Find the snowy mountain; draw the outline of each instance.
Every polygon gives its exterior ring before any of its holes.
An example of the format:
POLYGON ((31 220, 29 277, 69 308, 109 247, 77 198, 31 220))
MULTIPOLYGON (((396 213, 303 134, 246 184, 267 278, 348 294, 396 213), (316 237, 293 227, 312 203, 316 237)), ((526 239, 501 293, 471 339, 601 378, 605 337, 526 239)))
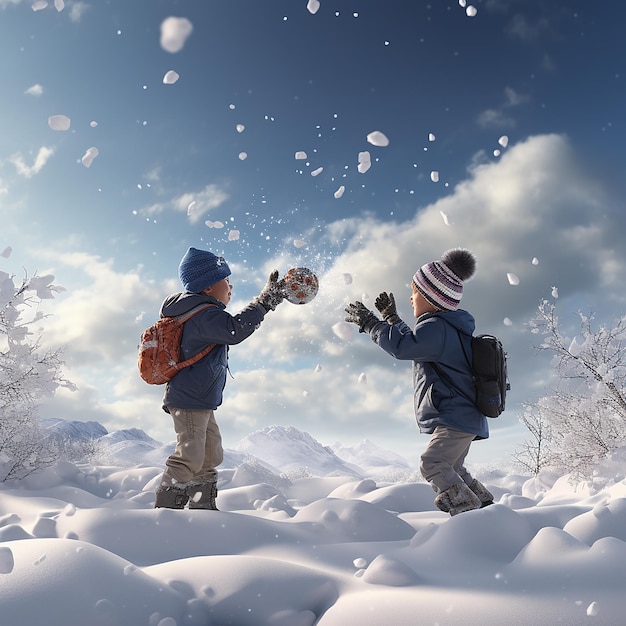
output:
POLYGON ((142 430, 134 428, 115 431, 111 433, 100 423, 93 421, 86 422, 74 421, 69 421, 53 418, 48 418, 41 421, 44 432, 54 441, 63 444, 68 449, 72 444, 93 443, 89 453, 97 457, 98 462, 113 465, 121 465, 127 467, 138 465, 162 465, 165 459, 173 449, 173 445, 166 446, 150 437, 142 430))
POLYGON ((155 440, 145 433, 145 431, 135 428, 125 429, 106 434, 100 438, 100 442, 111 445, 122 442, 129 441, 136 442, 141 441, 154 447, 159 447, 163 445, 162 443, 155 440))
POLYGON ((113 465, 117 464, 125 466, 146 465, 162 466, 167 457, 173 450, 173 445, 165 445, 153 439, 142 430, 131 428, 108 433, 98 439, 98 450, 97 455, 102 461, 113 465))
POLYGON ((365 438, 357 446, 347 447, 338 442, 332 445, 331 447, 335 454, 349 464, 360 468, 363 473, 368 476, 381 478, 385 476, 391 476, 394 474, 406 474, 417 469, 411 465, 407 459, 389 450, 384 449, 365 438))
MULTIPOLYGON (((391 478, 395 475, 405 475, 415 470, 406 459, 367 440, 362 441, 358 446, 349 447, 336 442, 332 447, 323 445, 309 434, 291 426, 268 426, 247 436, 229 449, 225 449, 221 471, 245 464, 268 473, 268 482, 276 482, 282 474, 290 475, 335 476, 391 478)), ((126 467, 143 466, 163 466, 166 459, 174 450, 174 442, 164 444, 154 439, 142 430, 135 428, 120 430, 109 433, 106 428, 97 422, 68 421, 50 418, 41 421, 43 426, 53 440, 68 443, 94 442, 94 454, 99 463, 126 467)))
POLYGON ((292 426, 273 426, 266 427, 249 435, 233 446, 235 451, 250 453, 284 473, 291 474, 305 474, 317 476, 353 476, 358 478, 366 475, 362 469, 343 460, 330 447, 324 446, 310 435, 292 426))
POLYGON ((94 421, 83 422, 79 421, 70 421, 54 418, 45 418, 40 422, 43 429, 54 441, 87 441, 101 438, 102 437, 108 435, 107 429, 99 423, 94 421))

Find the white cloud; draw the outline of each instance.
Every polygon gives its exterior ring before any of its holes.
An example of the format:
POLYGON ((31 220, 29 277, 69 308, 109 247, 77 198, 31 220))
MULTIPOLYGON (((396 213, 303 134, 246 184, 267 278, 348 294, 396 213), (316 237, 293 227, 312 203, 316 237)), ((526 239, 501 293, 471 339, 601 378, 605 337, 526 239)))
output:
POLYGON ((144 176, 145 179, 151 182, 156 182, 160 181, 161 173, 161 168, 160 166, 156 166, 151 170, 147 172, 144 176))
MULTIPOLYGON (((447 248, 461 246, 471 249, 478 256, 478 275, 466 284, 463 305, 475 315, 479 332, 493 332, 503 337, 512 357, 511 369, 517 379, 513 397, 528 399, 529 388, 523 378, 546 381, 550 364, 538 363, 532 347, 534 338, 524 332, 524 323, 533 316, 540 298, 550 297, 551 286, 557 283, 562 299, 586 296, 595 309, 622 291, 604 288, 608 281, 615 285, 626 269, 624 250, 612 242, 624 227, 606 220, 606 193, 579 169, 567 140, 560 135, 534 137, 510 148, 500 161, 477 165, 451 195, 423 209, 410 221, 398 224, 381 222, 371 217, 339 221, 326 227, 329 241, 346 240, 346 249, 320 277, 320 291, 313 303, 300 307, 283 304, 273 315, 280 320, 265 323, 258 337, 251 338, 251 354, 269 365, 273 362, 321 361, 323 369, 342 376, 347 364, 368 364, 402 368, 360 334, 350 342, 343 342, 332 334, 332 325, 343 319, 346 302, 362 298, 372 309, 375 296, 384 289, 395 294, 401 316, 412 324, 412 314, 409 302, 411 276, 421 264, 439 258, 447 248), (507 271, 520 276, 520 285, 512 288, 507 281, 507 271), (451 216, 452 226, 447 227, 441 222, 440 211, 451 216), (353 276, 352 284, 346 285, 342 277, 345 271, 353 276), (534 256, 542 259, 538 267, 531 262, 534 256), (509 327, 502 321, 508 316, 514 323, 509 327)), ((351 410, 328 395, 337 414, 351 410)), ((345 383, 357 397, 356 379, 345 383)), ((379 388, 375 377, 368 376, 369 386, 379 388)), ((388 415, 396 416, 397 407, 389 406, 388 415)))
POLYGON ((513 88, 506 86, 504 92, 504 101, 501 108, 493 108, 487 109, 479 114, 477 118, 478 125, 483 128, 493 128, 497 129, 512 128, 516 126, 516 120, 509 114, 505 113, 504 109, 510 109, 524 104, 530 100, 529 96, 516 92, 513 88))
POLYGON ((505 92, 506 106, 512 107, 521 105, 529 101, 530 97, 527 95, 518 93, 514 89, 510 87, 506 87, 505 92))
POLYGON ((22 154, 17 152, 8 159, 15 167, 18 174, 26 178, 30 178, 34 175, 40 172, 47 162, 53 155, 55 151, 55 148, 43 147, 40 148, 34 159, 32 166, 27 165, 22 154))
POLYGON ((90 8, 89 4, 81 1, 77 1, 71 3, 69 13, 69 17, 71 21, 76 23, 80 22, 83 16, 90 8))
POLYGON ((157 291, 154 283, 143 278, 139 270, 115 271, 112 260, 103 260, 96 256, 81 252, 48 253, 47 258, 54 263, 56 275, 60 278, 65 271, 75 277, 72 281, 80 286, 65 285, 69 292, 63 297, 58 299, 52 308, 53 316, 45 324, 47 339, 55 344, 71 346, 72 358, 76 363, 93 367, 95 354, 101 362, 109 361, 119 366, 129 354, 128 349, 135 349, 138 337, 142 329, 138 327, 137 318, 142 311, 152 311, 155 320, 163 297, 162 287, 175 289, 174 280, 158 287, 157 291))
MULTIPOLYGON (((274 423, 293 424, 319 438, 360 441, 363 432, 373 439, 398 436, 398 445, 423 446, 428 438, 418 438, 412 414, 410 364, 393 360, 358 332, 350 342, 335 336, 331 326, 343 320, 345 304, 359 298, 372 308, 375 296, 382 290, 394 292, 400 315, 411 325, 410 278, 421 264, 439 258, 446 249, 462 245, 474 251, 478 261, 476 277, 466 283, 462 305, 476 317, 478 332, 495 332, 507 346, 513 387, 508 419, 491 422, 492 430, 511 429, 519 402, 541 393, 550 375, 550 362, 537 358, 531 345, 538 339, 523 330, 541 298, 549 297, 553 286, 559 289, 559 307, 581 298, 598 311, 624 310, 620 281, 626 270, 626 260, 620 238, 624 229, 619 212, 607 213, 608 193, 580 169, 566 137, 545 134, 511 146, 499 160, 472 166, 467 178, 449 196, 419 210, 412 219, 402 223, 384 222, 370 216, 336 221, 325 228, 328 241, 345 241, 344 253, 313 268, 320 277, 320 293, 310 304, 298 306, 285 303, 269 314, 257 333, 230 351, 232 379, 227 382, 224 406, 217 413, 227 447, 255 428, 274 423), (519 275, 520 285, 511 288, 506 273, 519 275), (451 217, 451 226, 443 224, 440 211, 451 217), (367 374, 367 386, 357 382, 360 372, 367 374), (348 285, 343 277, 347 272, 353 279, 348 285)), ((66 417, 100 419, 117 427, 138 426, 165 442, 171 438, 170 420, 160 410, 161 389, 150 388, 141 382, 136 371, 136 344, 141 330, 156 316, 162 298, 180 288, 176 279, 159 285, 147 282, 138 270, 116 271, 111 263, 83 253, 57 255, 51 272, 70 290, 55 301, 46 336, 68 345, 68 355, 87 403, 60 399, 66 417), (84 273, 80 286, 71 288, 63 270, 84 273), (147 312, 140 323, 135 320, 141 312, 147 312)), ((232 263, 235 300, 228 309, 235 314, 261 289, 271 268, 287 269, 295 260, 283 254, 255 270, 232 263)))
MULTIPOLYGON (((42 321, 42 333, 45 345, 64 346, 64 359, 67 365, 66 376, 78 386, 78 391, 71 393, 59 390, 54 398, 41 407, 43 415, 82 420, 99 420, 110 428, 138 427, 154 434, 152 417, 162 414, 158 399, 163 392, 162 388, 146 386, 138 376, 136 364, 138 342, 142 331, 157 318, 161 303, 165 296, 179 288, 178 281, 173 279, 156 284, 142 276, 141 269, 116 271, 113 260, 105 260, 87 253, 44 250, 39 253, 69 290, 54 301, 46 301, 44 312, 49 316, 42 321)), ((166 438, 167 432, 162 429, 158 434, 166 438)))
POLYGON ((532 19, 520 13, 516 13, 511 19, 508 26, 508 31, 512 36, 525 42, 535 42, 551 30, 549 19, 545 15, 536 17, 532 19))
MULTIPOLYGON (((365 367, 369 385, 359 384, 359 376, 363 370, 356 367, 323 368, 317 373, 313 367, 294 370, 256 369, 237 370, 236 357, 232 356, 234 378, 227 381, 226 400, 219 412, 220 427, 223 423, 228 439, 233 443, 250 432, 271 424, 295 425, 305 431, 318 434, 330 431, 337 440, 358 441, 364 438, 363 433, 374 440, 387 436, 390 430, 414 434, 415 424, 412 418, 412 399, 410 365, 406 364, 397 371, 391 368, 373 364, 365 367)), ((258 335, 280 324, 275 320, 267 319, 258 335)), ((245 343, 232 348, 231 353, 250 351, 245 343)))
MULTIPOLYGON (((147 217, 158 215, 168 210, 173 210, 184 213, 188 216, 190 223, 198 223, 208 212, 222 205, 229 197, 228 193, 214 184, 210 184, 203 189, 197 192, 188 192, 180 195, 169 201, 157 202, 142 208, 138 210, 138 213, 147 217)), ((158 172, 154 171, 154 180, 158 181, 158 172)))
POLYGON ((477 121, 478 125, 482 128, 495 128, 499 129, 506 128, 513 128, 515 125, 515 120, 511 117, 505 114, 503 111, 495 109, 487 109, 479 114, 477 121))
POLYGON ((142 208, 138 211, 141 215, 150 217, 156 215, 160 214, 167 209, 167 205, 163 203, 154 203, 150 205, 142 208))
POLYGON ((210 184, 199 192, 183 194, 172 201, 173 207, 177 210, 186 213, 191 223, 196 223, 209 211, 218 207, 226 201, 229 197, 227 193, 216 185, 210 184))

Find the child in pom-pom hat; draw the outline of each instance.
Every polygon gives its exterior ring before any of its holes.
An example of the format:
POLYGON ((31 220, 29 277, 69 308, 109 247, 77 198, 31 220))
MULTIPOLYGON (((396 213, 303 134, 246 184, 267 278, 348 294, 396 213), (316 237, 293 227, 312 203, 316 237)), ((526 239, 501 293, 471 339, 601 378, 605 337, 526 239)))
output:
POLYGON ((212 304, 185 322, 181 343, 182 355, 186 360, 211 344, 216 344, 214 349, 194 364, 179 371, 167 385, 163 401, 163 409, 172 416, 177 437, 175 452, 166 459, 166 468, 156 492, 155 508, 183 509, 189 501, 189 508, 216 510, 217 482, 217 468, 223 461, 222 439, 213 413, 221 404, 227 375, 229 346, 241 343, 258 328, 268 312, 275 309, 284 299, 284 286, 276 270, 271 273, 266 285, 258 296, 238 314, 232 315, 225 310, 231 298, 230 269, 225 260, 209 251, 190 247, 179 264, 179 277, 185 291, 168 296, 162 305, 161 314, 167 317, 179 316, 202 304, 212 304))
POLYGON ((413 276, 411 301, 416 322, 413 330, 398 316, 393 294, 381 292, 374 303, 383 317, 383 322, 358 300, 346 307, 346 321, 357 324, 361 332, 368 333, 374 342, 395 358, 413 361, 414 401, 415 413, 420 431, 432 436, 421 458, 420 471, 437 493, 435 504, 439 509, 452 515, 492 504, 493 496, 479 481, 473 478, 463 465, 473 440, 486 439, 489 435, 487 419, 469 399, 474 393, 472 373, 465 354, 471 355, 471 338, 476 323, 470 313, 458 307, 463 294, 463 282, 475 274, 476 260, 472 253, 464 249, 453 249, 446 252, 441 259, 421 266, 413 276))

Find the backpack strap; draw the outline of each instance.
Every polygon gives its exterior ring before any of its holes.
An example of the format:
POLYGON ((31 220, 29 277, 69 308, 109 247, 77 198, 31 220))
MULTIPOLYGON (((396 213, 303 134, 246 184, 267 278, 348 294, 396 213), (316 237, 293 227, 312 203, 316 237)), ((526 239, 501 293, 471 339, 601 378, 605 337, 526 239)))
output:
MULTIPOLYGON (((208 345, 195 355, 177 364, 177 370, 194 364, 208 354, 216 345, 215 343, 208 345)), ((203 303, 178 316, 175 316, 178 321, 183 324, 198 313, 209 308, 217 306, 211 303, 203 303)))
MULTIPOLYGON (((202 303, 197 305, 188 311, 182 314, 175 316, 171 316, 176 318, 179 322, 184 323, 189 319, 195 315, 203 310, 216 306, 211 303, 202 303)), ((161 317, 169 317, 167 316, 161 315, 161 317)))
MULTIPOLYGON (((438 376, 450 387, 458 392, 473 404, 475 403, 475 399, 472 398, 461 389, 452 381, 451 377, 444 372, 442 368, 438 366, 436 362, 429 362, 429 363, 435 371, 438 376)), ((464 356, 468 365, 469 370, 472 374, 472 379, 474 379, 472 364, 462 338, 462 335, 459 329, 450 322, 441 316, 438 315, 434 317, 440 319, 453 328, 456 332, 458 336, 464 356)))

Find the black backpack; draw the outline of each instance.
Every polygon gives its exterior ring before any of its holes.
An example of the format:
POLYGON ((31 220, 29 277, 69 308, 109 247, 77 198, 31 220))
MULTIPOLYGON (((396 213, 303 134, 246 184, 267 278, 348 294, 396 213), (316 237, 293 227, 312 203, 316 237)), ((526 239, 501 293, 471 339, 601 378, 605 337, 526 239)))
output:
MULTIPOLYGON (((466 349, 460 331, 453 326, 457 332, 466 359, 472 373, 476 391, 475 398, 468 398, 485 416, 494 418, 498 416, 505 410, 506 394, 510 387, 507 371, 507 354, 504 350, 501 341, 493 335, 483 334, 471 337, 472 357, 471 362, 466 349)), ((435 363, 431 363, 437 374, 451 386, 460 391, 451 380, 435 363)), ((446 322, 445 317, 437 316, 446 322)))

